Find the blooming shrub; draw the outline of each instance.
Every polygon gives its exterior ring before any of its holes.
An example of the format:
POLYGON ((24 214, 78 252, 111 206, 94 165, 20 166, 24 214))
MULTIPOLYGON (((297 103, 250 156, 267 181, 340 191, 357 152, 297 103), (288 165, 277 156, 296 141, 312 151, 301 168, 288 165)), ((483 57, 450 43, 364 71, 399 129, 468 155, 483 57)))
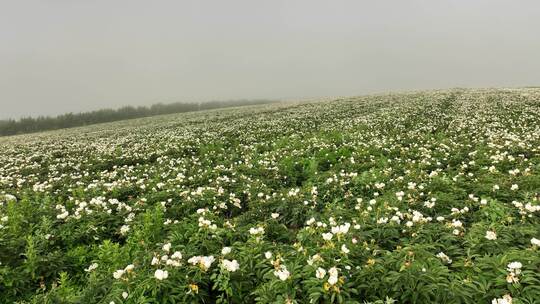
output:
POLYGON ((540 90, 532 89, 460 90, 381 95, 297 103, 285 103, 164 116, 0 139, 0 303, 411 303, 539 303, 540 284, 540 90))

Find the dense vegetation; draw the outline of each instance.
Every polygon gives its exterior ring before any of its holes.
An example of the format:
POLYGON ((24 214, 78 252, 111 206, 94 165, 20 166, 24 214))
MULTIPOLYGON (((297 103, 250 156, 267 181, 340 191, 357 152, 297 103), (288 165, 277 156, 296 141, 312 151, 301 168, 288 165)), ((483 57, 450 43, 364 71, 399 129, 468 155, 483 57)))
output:
POLYGON ((0 120, 0 136, 30 133, 42 131, 61 129, 122 120, 152 116, 157 115, 179 113, 228 107, 263 104, 274 102, 270 100, 234 100, 230 101, 218 101, 198 103, 185 103, 155 104, 149 107, 140 106, 138 107, 128 106, 117 109, 104 109, 95 111, 79 113, 68 113, 54 117, 44 116, 40 116, 35 118, 29 117, 22 118, 18 120, 11 119, 7 120, 0 120))
POLYGON ((306 103, 284 103, 160 116, 46 133, 0 138, 0 303, 416 303, 539 303, 540 284, 540 89, 514 90, 459 90, 361 97, 306 103))

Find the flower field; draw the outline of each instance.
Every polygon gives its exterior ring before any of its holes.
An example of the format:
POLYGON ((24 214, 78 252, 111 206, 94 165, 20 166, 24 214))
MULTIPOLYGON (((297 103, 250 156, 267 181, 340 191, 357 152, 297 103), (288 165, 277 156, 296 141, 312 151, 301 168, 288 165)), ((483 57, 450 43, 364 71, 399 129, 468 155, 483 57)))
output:
POLYGON ((379 95, 272 104, 160 116, 30 135, 0 138, 0 303, 432 303, 540 303, 540 89, 520 89, 452 90, 379 95))

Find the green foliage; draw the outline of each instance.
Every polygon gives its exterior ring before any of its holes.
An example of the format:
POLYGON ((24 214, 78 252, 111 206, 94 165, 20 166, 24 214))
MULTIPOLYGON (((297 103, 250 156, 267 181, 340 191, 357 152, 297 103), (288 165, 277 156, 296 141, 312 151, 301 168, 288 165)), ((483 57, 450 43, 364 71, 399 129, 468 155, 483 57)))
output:
POLYGON ((540 89, 514 90, 457 90, 345 98, 330 102, 288 103, 155 117, 50 133, 0 138, 0 303, 376 303, 483 303, 512 298, 512 303, 537 303, 540 298, 540 137, 539 133, 540 89))

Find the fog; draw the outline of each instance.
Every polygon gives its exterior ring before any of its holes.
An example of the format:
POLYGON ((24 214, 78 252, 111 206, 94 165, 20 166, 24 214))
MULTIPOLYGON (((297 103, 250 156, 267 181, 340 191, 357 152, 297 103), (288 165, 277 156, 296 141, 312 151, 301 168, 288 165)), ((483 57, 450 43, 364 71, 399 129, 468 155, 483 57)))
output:
POLYGON ((491 87, 540 85, 540 1, 459 0, 409 1, 238 0, 150 1, 54 0, 16 1, 0 0, 0 118, 57 114, 131 105, 148 105, 159 102, 222 100, 245 98, 283 98, 287 99, 329 96, 358 95, 377 92, 458 87, 491 87))

